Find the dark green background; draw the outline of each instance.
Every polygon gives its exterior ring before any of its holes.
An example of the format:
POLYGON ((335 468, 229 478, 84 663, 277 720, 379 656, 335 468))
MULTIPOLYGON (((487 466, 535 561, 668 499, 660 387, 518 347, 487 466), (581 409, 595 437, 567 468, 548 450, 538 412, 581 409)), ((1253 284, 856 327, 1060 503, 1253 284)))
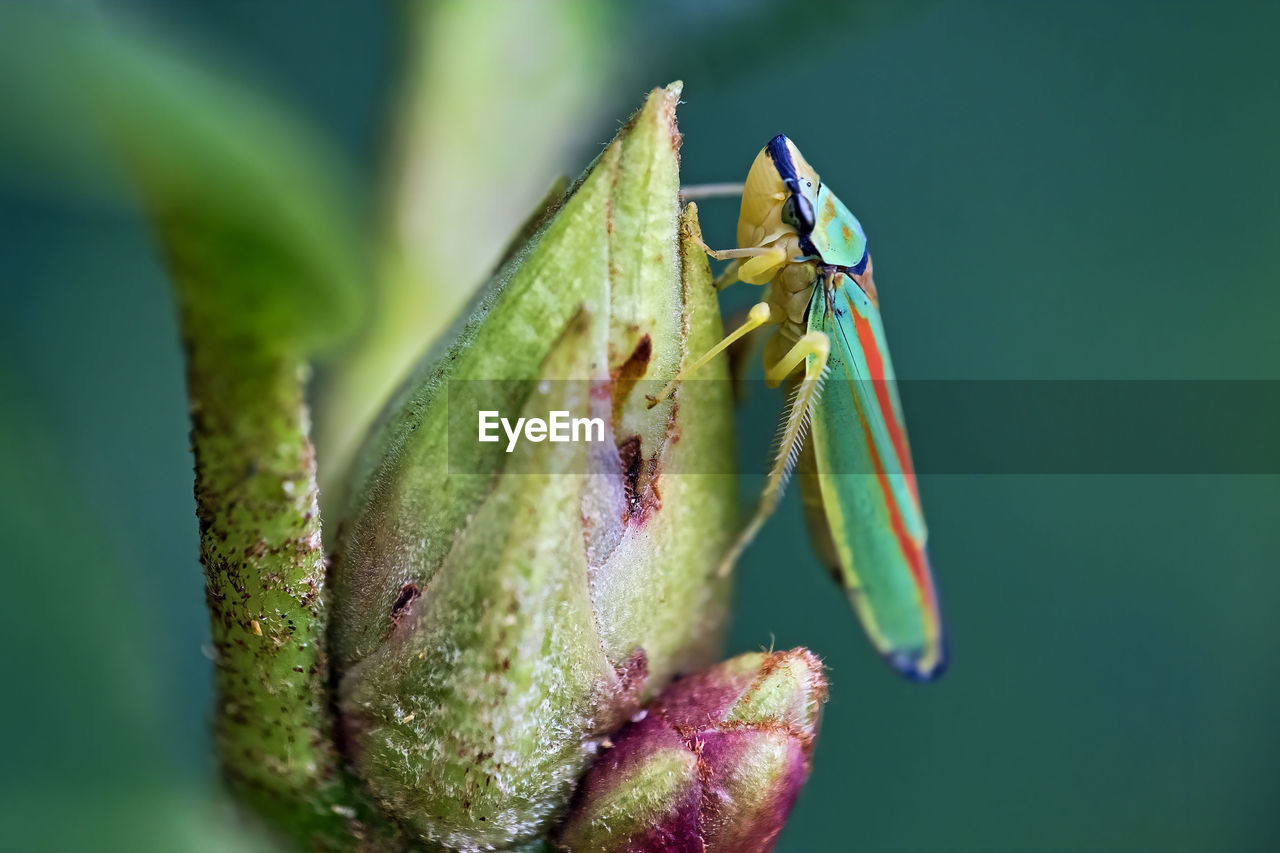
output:
MULTIPOLYGON (((868 229, 898 375, 909 378, 1280 378, 1280 76, 1278 4, 1068 3, 708 4, 695 13, 672 1, 615 9, 608 105, 572 132, 593 142, 562 166, 577 173, 651 85, 684 79, 682 174, 687 182, 739 180, 758 149, 774 133, 788 132, 868 229)), ((833 686, 812 775, 778 847, 786 851, 1270 850, 1279 834, 1280 758, 1277 606, 1280 602, 1280 478, 1270 476, 925 476, 922 486, 953 654, 952 670, 936 686, 905 685, 873 656, 840 595, 811 556, 797 502, 791 498, 744 559, 728 652, 806 644, 828 662, 833 686)), ((166 284, 141 225, 127 215, 9 194, 0 198, 0 508, 4 658, 0 806, 13 850, 238 850, 228 815, 210 801, 215 786, 208 737, 209 674, 180 355, 166 284)), ((217 48, 234 67, 326 130, 370 184, 376 176, 397 62, 397 9, 379 3, 239 2, 198 4, 130 3, 217 48)), ((751 471, 767 449, 779 400, 755 394, 742 414, 739 451, 751 471)), ((734 204, 705 203, 702 222, 713 245, 732 241, 734 204)), ((919 453, 950 428, 946 422, 910 423, 919 453)), ((725 298, 734 307, 756 295, 745 287, 725 298)))

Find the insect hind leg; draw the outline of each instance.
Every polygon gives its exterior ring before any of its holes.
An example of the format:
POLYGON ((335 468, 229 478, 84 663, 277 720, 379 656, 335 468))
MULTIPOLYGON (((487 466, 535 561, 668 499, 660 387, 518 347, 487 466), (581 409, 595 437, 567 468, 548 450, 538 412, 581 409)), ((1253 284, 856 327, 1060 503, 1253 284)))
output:
POLYGON ((775 385, 795 371, 802 361, 806 363, 804 373, 797 385, 787 414, 781 428, 773 465, 768 475, 757 510, 722 561, 719 570, 721 576, 727 575, 763 525, 776 509, 804 442, 814 409, 819 399, 830 352, 830 340, 824 332, 807 332, 771 367, 766 370, 766 380, 775 385))

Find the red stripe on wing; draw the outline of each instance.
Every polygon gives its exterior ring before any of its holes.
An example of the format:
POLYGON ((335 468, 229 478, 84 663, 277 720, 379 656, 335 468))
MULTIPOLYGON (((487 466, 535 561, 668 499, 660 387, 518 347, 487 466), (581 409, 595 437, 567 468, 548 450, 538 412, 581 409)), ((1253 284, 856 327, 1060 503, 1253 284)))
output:
MULTIPOLYGON (((916 477, 904 428, 897 417, 896 410, 889 395, 883 358, 874 333, 868 321, 856 308, 846 293, 858 338, 864 354, 875 390, 877 402, 888 430, 899 464, 899 469, 904 475, 917 506, 920 502, 916 477)), ((866 293, 867 289, 854 277, 855 281, 866 293)), ((869 272, 864 274, 869 280, 869 272)), ((873 283, 870 291, 874 293, 873 283)))
MULTIPOLYGON (((889 482, 868 421, 859 403, 858 415, 870 453, 878 483, 890 512, 890 524, 901 551, 907 562, 922 602, 936 623, 938 618, 935 592, 930 569, 924 549, 907 530, 897 498, 889 482)), ((910 459, 905 444, 905 436, 897 425, 884 383, 883 360, 875 343, 875 338, 869 324, 850 302, 850 309, 855 322, 855 329, 876 382, 878 404, 889 427, 895 450, 901 460, 905 455, 908 482, 917 501, 914 472, 910 468, 910 459)))

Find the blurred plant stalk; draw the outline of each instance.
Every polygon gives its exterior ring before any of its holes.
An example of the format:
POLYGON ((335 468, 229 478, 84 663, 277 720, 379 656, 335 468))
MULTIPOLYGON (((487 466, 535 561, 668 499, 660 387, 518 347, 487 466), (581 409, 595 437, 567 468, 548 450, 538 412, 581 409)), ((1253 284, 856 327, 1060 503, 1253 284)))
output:
POLYGON ((517 4, 502 0, 437 0, 429 3, 406 3, 402 76, 381 200, 382 225, 370 323, 339 357, 322 365, 317 417, 323 502, 328 509, 373 418, 431 342, 437 340, 488 277, 523 218, 563 167, 568 155, 590 142, 584 116, 597 116, 612 74, 615 9, 608 5, 564 0, 517 4))

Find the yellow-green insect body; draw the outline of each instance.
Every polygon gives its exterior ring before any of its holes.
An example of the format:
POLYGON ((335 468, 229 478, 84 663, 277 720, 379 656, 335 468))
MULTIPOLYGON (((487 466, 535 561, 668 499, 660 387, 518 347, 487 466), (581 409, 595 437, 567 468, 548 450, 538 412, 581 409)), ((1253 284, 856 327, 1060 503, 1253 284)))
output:
POLYGON ((676 379, 657 399, 663 399, 677 381, 746 334, 765 324, 779 327, 765 353, 766 381, 774 386, 798 373, 793 400, 781 430, 779 447, 757 512, 724 561, 727 572, 778 504, 784 484, 805 450, 806 474, 802 482, 815 543, 837 580, 844 586, 871 641, 896 670, 917 681, 935 678, 946 666, 945 643, 926 545, 927 535, 874 284, 866 235, 854 214, 826 187, 789 138, 779 135, 760 151, 742 189, 737 249, 709 252, 717 258, 735 260, 730 270, 742 282, 768 285, 764 299, 750 310, 747 321, 676 379), (806 446, 806 433, 812 425, 814 434, 806 446))

